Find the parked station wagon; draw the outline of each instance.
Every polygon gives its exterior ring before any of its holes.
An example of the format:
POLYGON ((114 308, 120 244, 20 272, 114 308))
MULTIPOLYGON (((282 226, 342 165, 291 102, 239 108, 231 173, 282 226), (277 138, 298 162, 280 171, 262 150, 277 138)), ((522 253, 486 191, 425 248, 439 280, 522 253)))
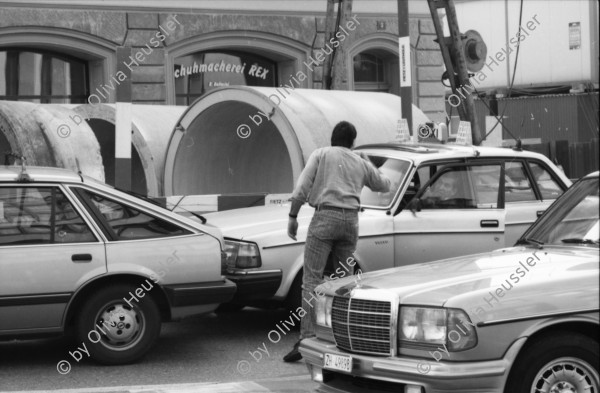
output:
POLYGON ((102 363, 119 364, 135 361, 146 353, 160 333, 161 322, 209 312, 233 297, 236 286, 221 275, 223 256, 222 250, 223 238, 218 229, 186 218, 89 178, 63 169, 26 167, 0 167, 0 339, 23 338, 62 334, 71 327, 75 330, 78 342, 89 350, 89 356, 102 363))
MULTIPOLYGON (((512 245, 549 205, 568 188, 571 182, 558 168, 543 155, 526 151, 503 148, 478 147, 443 144, 380 144, 356 148, 368 154, 372 162, 391 179, 392 186, 389 192, 374 192, 365 187, 361 196, 359 239, 356 254, 359 269, 364 272, 492 250, 512 245)), ((237 303, 246 304, 254 300, 286 302, 295 310, 300 304, 304 241, 314 209, 305 204, 298 217, 298 242, 287 237, 288 205, 246 208, 209 214, 207 218, 224 232, 227 256, 227 277, 238 284, 237 303)))
POLYGON ((578 182, 550 207, 546 213, 520 238, 515 247, 469 256, 384 270, 327 282, 316 288, 317 301, 313 301, 317 322, 316 337, 302 341, 299 348, 315 381, 320 382, 319 392, 369 392, 442 393, 447 392, 494 393, 592 393, 600 390, 599 315, 599 178, 597 172, 578 182))

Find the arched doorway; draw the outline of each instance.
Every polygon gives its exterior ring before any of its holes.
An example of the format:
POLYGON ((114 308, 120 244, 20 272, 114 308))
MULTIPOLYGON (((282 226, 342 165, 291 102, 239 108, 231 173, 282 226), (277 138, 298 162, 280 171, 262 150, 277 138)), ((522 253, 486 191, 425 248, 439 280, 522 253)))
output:
POLYGON ((354 90, 359 91, 365 91, 384 92, 399 95, 399 88, 398 77, 399 73, 398 58, 384 50, 378 49, 370 49, 357 54, 353 58, 352 66, 353 72, 354 90))
MULTIPOLYGON (((349 50, 347 55, 348 73, 349 89, 357 91, 367 91, 386 92, 400 96, 399 67, 399 48, 398 37, 387 33, 379 33, 370 35, 356 41, 349 50)), ((414 60, 412 62, 412 86, 416 86, 415 79, 417 74, 414 60)), ((418 93, 416 88, 412 88, 413 104, 418 105, 418 93)), ((415 59, 413 47, 411 48, 411 57, 415 59)))

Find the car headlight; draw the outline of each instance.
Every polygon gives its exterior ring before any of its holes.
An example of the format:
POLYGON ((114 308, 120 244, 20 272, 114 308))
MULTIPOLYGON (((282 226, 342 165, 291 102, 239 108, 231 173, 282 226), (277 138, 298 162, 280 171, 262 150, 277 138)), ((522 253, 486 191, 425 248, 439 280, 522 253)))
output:
POLYGON ((477 343, 477 337, 475 326, 464 311, 457 309, 452 309, 425 307, 400 307, 400 318, 398 326, 398 334, 399 342, 408 342, 416 344, 429 345, 445 345, 449 351, 459 351, 473 348, 477 343))
POLYGON ((316 319, 316 323, 321 326, 328 327, 332 326, 331 318, 333 297, 329 296, 320 296, 317 301, 315 309, 316 319))
POLYGON ((256 268, 261 267, 262 264, 259 249, 257 244, 248 242, 237 241, 225 239, 226 264, 228 268, 256 268))

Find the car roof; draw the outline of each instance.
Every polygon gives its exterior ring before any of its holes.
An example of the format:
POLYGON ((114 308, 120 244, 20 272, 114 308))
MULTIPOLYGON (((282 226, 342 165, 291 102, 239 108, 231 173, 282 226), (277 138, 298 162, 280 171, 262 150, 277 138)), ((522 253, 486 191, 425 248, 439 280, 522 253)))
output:
MULTIPOLYGON (((25 170, 32 182, 59 182, 82 183, 81 177, 76 173, 67 169, 48 167, 26 166, 25 170)), ((0 182, 18 182, 23 168, 19 165, 12 166, 0 166, 0 182)))
MULTIPOLYGON (((528 151, 493 147, 470 146, 450 144, 420 143, 382 143, 359 146, 355 149, 368 150, 385 150, 395 156, 412 159, 416 163, 438 159, 476 157, 514 157, 518 156, 529 157, 546 157, 540 154, 528 151)), ((26 166, 26 171, 33 182, 61 182, 82 183, 81 177, 76 173, 67 169, 48 167, 26 166)), ((15 165, 11 166, 0 166, 0 182, 17 182, 21 171, 21 166, 15 165)), ((598 177, 599 171, 585 176, 588 177, 598 177)))
POLYGON ((483 158, 488 157, 534 157, 539 158, 544 156, 538 153, 522 150, 518 150, 507 148, 464 145, 427 143, 381 143, 358 146, 356 149, 367 150, 384 150, 394 156, 411 159, 416 163, 432 160, 454 158, 477 157, 483 158))
POLYGON ((592 178, 598 178, 600 173, 600 171, 595 171, 597 172, 593 172, 583 177, 583 179, 592 178))

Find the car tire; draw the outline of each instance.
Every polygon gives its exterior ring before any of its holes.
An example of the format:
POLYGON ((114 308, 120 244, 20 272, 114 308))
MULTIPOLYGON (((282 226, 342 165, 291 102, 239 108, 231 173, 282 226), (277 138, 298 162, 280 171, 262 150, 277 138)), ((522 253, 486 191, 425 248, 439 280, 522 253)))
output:
POLYGON ((504 392, 509 393, 523 393, 556 391, 577 392, 599 391, 600 384, 599 369, 599 342, 582 334, 561 332, 543 338, 536 341, 524 349, 514 365, 504 392), (591 390, 585 389, 588 385, 595 388, 591 390))
POLYGON ((90 357, 101 364, 114 365, 131 363, 141 358, 148 352, 160 333, 161 325, 161 317, 159 309, 156 303, 147 291, 143 297, 137 296, 139 301, 131 300, 134 293, 140 289, 130 285, 116 285, 98 291, 89 297, 82 308, 76 322, 76 330, 79 344, 86 346, 90 357))

